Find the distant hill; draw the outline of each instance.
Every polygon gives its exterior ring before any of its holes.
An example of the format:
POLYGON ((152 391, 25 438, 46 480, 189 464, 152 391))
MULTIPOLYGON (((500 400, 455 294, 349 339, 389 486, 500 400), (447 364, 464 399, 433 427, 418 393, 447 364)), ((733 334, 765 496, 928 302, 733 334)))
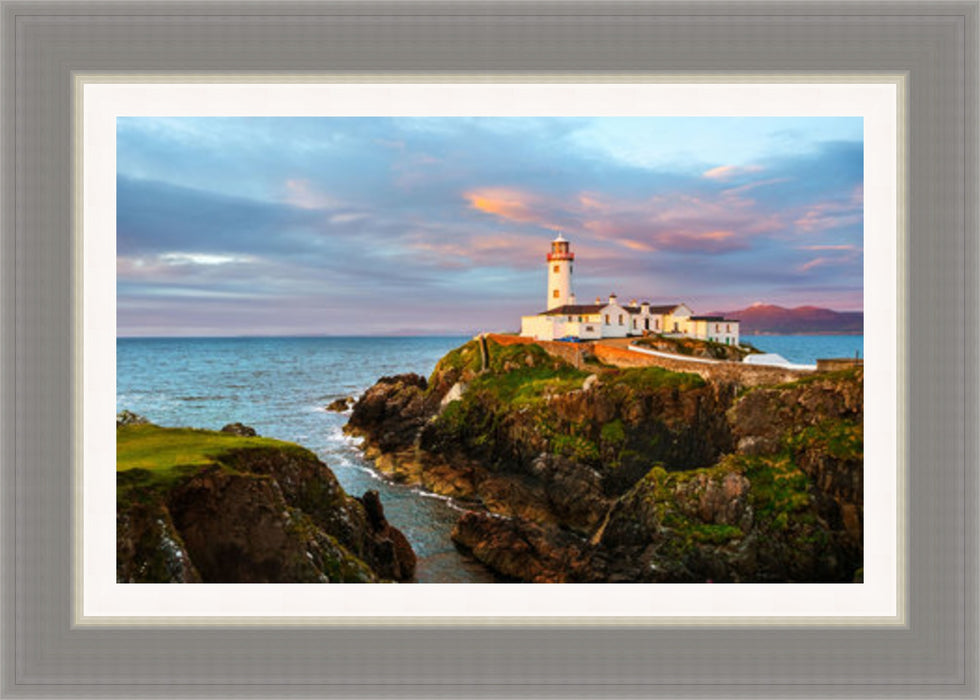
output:
POLYGON ((713 313, 740 320, 740 331, 742 335, 761 334, 863 334, 863 312, 842 312, 811 306, 804 306, 789 308, 766 304, 754 304, 750 307, 740 310, 713 313))

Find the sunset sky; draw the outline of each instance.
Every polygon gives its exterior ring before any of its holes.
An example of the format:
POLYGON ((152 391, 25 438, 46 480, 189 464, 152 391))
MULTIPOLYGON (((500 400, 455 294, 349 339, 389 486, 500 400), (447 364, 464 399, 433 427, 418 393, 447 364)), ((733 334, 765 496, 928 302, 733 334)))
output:
POLYGON ((119 336, 467 334, 482 330, 518 330, 521 316, 545 308, 545 252, 559 229, 571 241, 576 257, 573 285, 580 303, 616 292, 622 301, 637 298, 655 303, 685 302, 698 313, 739 309, 755 302, 861 311, 863 250, 863 139, 861 118, 138 118, 117 120, 117 319, 119 336))

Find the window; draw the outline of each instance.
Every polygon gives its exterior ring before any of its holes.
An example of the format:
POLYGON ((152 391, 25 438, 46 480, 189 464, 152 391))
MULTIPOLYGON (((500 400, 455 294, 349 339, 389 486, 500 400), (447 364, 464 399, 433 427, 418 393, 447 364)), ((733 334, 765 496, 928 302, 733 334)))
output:
POLYGON ((620 314, 618 316, 618 325, 622 326, 623 324, 623 316, 624 315, 620 314))
POLYGON ((720 332, 720 324, 715 324, 715 333, 720 332))
POLYGON ((557 289, 556 288, 553 292, 553 298, 556 298, 556 300, 559 296, 559 290, 557 289))
POLYGON ((636 330, 638 327, 637 320, 635 319, 633 319, 633 323, 632 325, 634 330, 636 330))
POLYGON ((726 324, 726 332, 731 332, 731 328, 730 324, 726 324))
POLYGON ((559 264, 558 266, 557 264, 553 266, 553 271, 554 273, 558 273, 560 269, 559 264))
POLYGON ((679 331, 679 327, 677 322, 674 322, 673 326, 673 330, 674 332, 678 332, 679 331))
POLYGON ((605 325, 610 325, 610 318, 609 314, 605 314, 605 325))
POLYGON ((569 274, 571 275, 573 267, 571 263, 569 265, 569 274))
POLYGON ((661 320, 657 319, 655 321, 655 330, 660 330, 660 321, 661 320))
POLYGON ((573 316, 568 316, 568 320, 569 322, 573 322, 573 316))
POLYGON ((583 317, 581 316, 578 317, 578 321, 579 323, 583 322, 583 317))
POLYGON ((590 325, 586 326, 586 332, 590 332, 594 331, 594 327, 590 325))
POLYGON ((650 328, 649 319, 645 319, 645 330, 649 330, 650 328))

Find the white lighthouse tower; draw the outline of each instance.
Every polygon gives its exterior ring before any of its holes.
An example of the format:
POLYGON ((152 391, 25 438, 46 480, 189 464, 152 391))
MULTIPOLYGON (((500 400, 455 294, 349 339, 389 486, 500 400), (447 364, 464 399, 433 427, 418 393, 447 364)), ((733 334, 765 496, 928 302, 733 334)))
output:
POLYGON ((548 269, 547 302, 546 308, 549 310, 575 302, 571 284, 572 266, 575 254, 569 251, 569 243, 560 232, 551 244, 551 249, 547 256, 548 269))

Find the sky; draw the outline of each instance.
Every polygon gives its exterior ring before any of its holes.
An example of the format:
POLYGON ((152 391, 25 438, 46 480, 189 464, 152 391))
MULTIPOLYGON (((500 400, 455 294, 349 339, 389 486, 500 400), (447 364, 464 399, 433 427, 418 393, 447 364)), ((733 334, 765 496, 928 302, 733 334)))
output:
POLYGON ((621 301, 684 302, 697 313, 736 310, 755 303, 861 310, 863 293, 863 126, 861 118, 814 117, 594 118, 118 118, 117 122, 117 335, 122 336, 349 335, 462 334, 520 329, 520 315, 541 312, 546 306, 546 252, 560 230, 576 254, 572 288, 581 304, 616 293, 621 301))

